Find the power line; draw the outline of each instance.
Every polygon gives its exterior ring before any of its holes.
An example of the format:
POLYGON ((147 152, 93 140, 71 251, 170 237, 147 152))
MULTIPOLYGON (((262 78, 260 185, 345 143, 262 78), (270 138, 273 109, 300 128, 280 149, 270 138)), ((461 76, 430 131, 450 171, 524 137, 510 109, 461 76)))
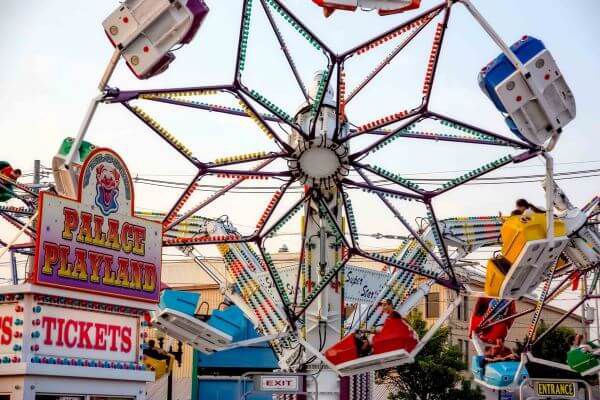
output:
MULTIPOLYGON (((470 182, 465 185, 478 185, 511 184, 540 182, 544 179, 545 175, 541 174, 532 174, 528 175, 503 176, 499 177, 485 177, 477 178, 470 182)), ((555 181, 563 180, 582 179, 600 176, 600 169, 589 169, 583 170, 570 171, 555 173, 555 181)), ((138 183, 153 186, 177 189, 182 189, 188 186, 190 183, 165 180, 150 179, 137 176, 133 180, 138 183)), ((281 188, 280 186, 244 186, 229 191, 226 193, 264 194, 266 190, 277 190, 281 188)), ((196 191, 212 192, 216 192, 227 186, 225 185, 219 185, 208 184, 199 186, 196 191)), ((448 182, 451 178, 424 178, 412 181, 416 183, 427 184, 448 182)), ((395 183, 385 180, 377 180, 373 183, 378 183, 382 186, 392 185, 395 183)), ((288 190, 288 193, 304 193, 298 185, 290 187, 297 190, 288 190)))
MULTIPOLYGON (((455 173, 469 171, 468 169, 460 169, 458 170, 436 171, 420 172, 406 173, 402 174, 408 176, 415 175, 425 175, 432 174, 451 173, 455 173)), ((586 160, 578 161, 562 162, 558 162, 554 163, 555 166, 560 165, 587 164, 600 163, 600 159, 598 160, 586 160)), ((143 174, 140 176, 151 177, 192 177, 196 174, 143 174)), ((541 165, 514 165, 503 167, 503 169, 522 169, 541 168, 541 165)), ((53 170, 48 167, 44 167, 42 168, 51 171, 53 170)))

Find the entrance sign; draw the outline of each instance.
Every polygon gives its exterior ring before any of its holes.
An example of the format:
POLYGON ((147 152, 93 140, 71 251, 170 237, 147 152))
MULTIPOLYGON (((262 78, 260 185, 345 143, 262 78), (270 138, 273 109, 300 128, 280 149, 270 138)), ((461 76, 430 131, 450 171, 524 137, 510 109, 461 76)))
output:
POLYGON ((39 201, 40 213, 37 232, 34 281, 39 284, 116 296, 151 302, 159 302, 161 270, 162 227, 160 223, 139 218, 134 215, 134 190, 130 174, 121 158, 110 149, 97 149, 90 154, 81 168, 77 200, 74 200, 43 192, 39 201))
POLYGON ((576 393, 575 382, 557 382, 541 381, 539 382, 535 382, 535 391, 538 396, 545 396, 552 397, 556 396, 567 397, 575 397, 576 393))
POLYGON ((592 400, 593 398, 591 387, 586 381, 579 379, 544 379, 528 378, 523 380, 520 385, 518 394, 515 398, 531 400, 592 400))
POLYGON ((38 354, 52 356, 85 358, 90 359, 132 362, 137 361, 138 339, 138 319, 134 317, 73 309, 44 305, 40 320, 41 340, 37 341, 39 348, 38 354))

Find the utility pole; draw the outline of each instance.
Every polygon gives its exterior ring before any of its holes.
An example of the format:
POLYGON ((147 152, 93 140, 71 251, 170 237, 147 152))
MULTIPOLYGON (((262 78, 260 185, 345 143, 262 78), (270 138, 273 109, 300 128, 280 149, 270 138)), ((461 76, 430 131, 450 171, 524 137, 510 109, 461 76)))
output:
POLYGON ((40 182, 40 177, 41 165, 40 160, 34 160, 34 170, 33 183, 35 184, 39 184, 40 182))
POLYGON ((41 165, 40 160, 34 160, 33 177, 33 186, 32 190, 36 192, 39 192, 39 186, 41 175, 41 165))
MULTIPOLYGON (((595 300, 595 319, 596 335, 595 339, 600 339, 600 311, 599 306, 598 297, 596 297, 595 300)), ((598 296, 600 295, 600 291, 597 285, 593 290, 595 291, 596 295, 598 296)))
POLYGON ((14 250, 10 252, 11 259, 11 263, 12 281, 13 285, 17 285, 18 283, 18 272, 17 261, 16 256, 14 250))

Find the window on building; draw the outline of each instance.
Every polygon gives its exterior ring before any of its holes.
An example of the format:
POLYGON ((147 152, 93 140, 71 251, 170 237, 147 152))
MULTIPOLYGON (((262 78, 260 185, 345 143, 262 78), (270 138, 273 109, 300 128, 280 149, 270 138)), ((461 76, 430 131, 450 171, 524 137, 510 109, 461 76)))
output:
POLYGON ((90 400, 133 400, 132 398, 128 397, 115 397, 97 396, 92 396, 91 395, 90 400))
POLYGON ((469 366, 470 352, 469 345, 469 341, 464 339, 458 339, 458 346, 461 353, 463 362, 466 364, 468 370, 469 366))
POLYGON ((426 297, 426 318, 438 318, 440 314, 440 293, 433 292, 435 293, 429 293, 426 297))
POLYGON ((457 310, 457 316, 456 316, 458 321, 469 321, 469 314, 470 310, 469 309, 468 296, 464 296, 462 302, 458 305, 457 310))

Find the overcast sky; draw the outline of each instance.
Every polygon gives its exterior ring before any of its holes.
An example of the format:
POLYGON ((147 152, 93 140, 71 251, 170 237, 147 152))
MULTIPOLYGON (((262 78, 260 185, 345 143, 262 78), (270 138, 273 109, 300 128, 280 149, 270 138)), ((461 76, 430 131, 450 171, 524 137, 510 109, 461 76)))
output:
MULTIPOLYGON (((0 158, 30 172, 35 158, 48 167, 64 136, 74 136, 112 50, 100 24, 118 3, 110 1, 57 1, 3 0, 0 21, 0 51, 3 61, 0 71, 0 158)), ((577 100, 577 119, 566 128, 554 154, 558 171, 592 170, 600 167, 597 132, 599 127, 596 96, 600 91, 600 54, 598 48, 600 5, 597 0, 579 0, 575 2, 533 0, 473 1, 509 44, 526 34, 542 39, 557 61, 577 100)), ((510 136, 501 116, 480 90, 476 80, 479 69, 500 53, 461 5, 454 6, 430 108, 510 136)), ((122 88, 159 88, 232 82, 241 0, 206 0, 212 9, 194 41, 176 52, 177 58, 166 73, 146 81, 138 81, 122 62, 118 66, 110 85, 122 88)), ((185 182, 192 178, 194 169, 119 105, 101 105, 86 138, 98 145, 113 148, 122 154, 134 176, 185 182)), ((200 160, 209 161, 219 156, 275 149, 247 120, 153 104, 143 106, 189 146, 200 160)), ((451 177, 507 154, 506 150, 467 145, 404 142, 372 161, 402 175, 416 177, 451 177)), ((420 97, 420 89, 431 42, 431 35, 416 43, 360 98, 352 108, 357 124, 413 106, 420 97)), ((279 102, 292 114, 301 100, 263 16, 256 14, 253 20, 245 83, 279 102)), ((310 0, 287 0, 287 4, 334 49, 340 52, 415 15, 399 15, 382 18, 370 12, 337 13, 327 20, 310 0)), ((543 205, 543 192, 538 182, 516 184, 467 186, 443 196, 435 203, 440 217, 509 213, 516 198, 525 197, 543 205)), ((228 214, 240 229, 251 230, 270 195, 238 194, 207 210, 206 217, 228 214)), ((364 233, 398 233, 400 229, 377 200, 365 198, 356 200, 364 233)), ((136 185, 138 208, 165 210, 180 193, 173 189, 136 185)), ((576 204, 581 204, 599 192, 600 176, 558 182, 576 204)), ((307 77, 323 65, 323 58, 290 35, 290 47, 297 45, 297 64, 307 77)), ((523 175, 543 173, 539 158, 501 170, 493 176, 523 175)), ((362 245, 387 248, 395 243, 367 238, 362 245)), ((275 248, 285 242, 293 249, 293 235, 274 241, 275 248)), ((437 2, 424 0, 422 10, 437 2)), ((418 215, 416 210, 409 210, 411 220, 418 215)), ((298 225, 286 230, 297 233, 298 225)))

